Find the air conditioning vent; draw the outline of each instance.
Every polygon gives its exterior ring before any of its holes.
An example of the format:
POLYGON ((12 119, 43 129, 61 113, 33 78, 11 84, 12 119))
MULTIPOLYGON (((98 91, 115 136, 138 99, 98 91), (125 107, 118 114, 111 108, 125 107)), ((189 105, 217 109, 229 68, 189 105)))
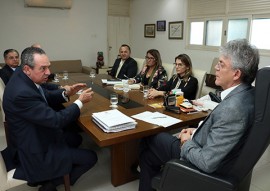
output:
POLYGON ((25 6, 28 7, 37 7, 52 8, 69 9, 71 9, 72 5, 72 0, 25 0, 25 6))

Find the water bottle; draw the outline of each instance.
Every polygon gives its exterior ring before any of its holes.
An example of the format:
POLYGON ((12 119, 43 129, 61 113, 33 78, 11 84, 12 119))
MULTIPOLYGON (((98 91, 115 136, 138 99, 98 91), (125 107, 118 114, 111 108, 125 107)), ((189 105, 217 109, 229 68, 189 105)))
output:
POLYGON ((180 88, 179 90, 175 92, 176 100, 176 106, 179 107, 179 105, 183 103, 184 99, 184 92, 180 91, 182 90, 180 88))

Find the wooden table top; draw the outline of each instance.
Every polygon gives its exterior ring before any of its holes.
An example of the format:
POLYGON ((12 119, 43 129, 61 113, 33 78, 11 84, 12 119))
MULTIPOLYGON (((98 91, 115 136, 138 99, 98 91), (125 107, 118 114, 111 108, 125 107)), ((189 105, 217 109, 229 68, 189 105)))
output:
MULTIPOLYGON (((163 98, 158 98, 150 100, 143 98, 143 93, 139 90, 130 90, 126 95, 120 90, 114 90, 112 86, 107 86, 101 83, 101 79, 106 79, 111 77, 105 74, 98 74, 92 81, 88 75, 76 74, 71 73, 68 80, 59 81, 62 85, 66 84, 70 85, 79 82, 86 82, 88 86, 93 87, 94 94, 93 98, 89 103, 85 104, 81 110, 81 114, 78 120, 78 123, 85 132, 89 134, 96 143, 101 147, 109 146, 111 145, 129 141, 132 140, 139 139, 143 137, 155 134, 160 132, 167 131, 178 128, 180 129, 189 125, 193 125, 197 124, 207 116, 208 112, 201 112, 194 114, 188 114, 190 115, 184 113, 178 114, 167 111, 163 108, 157 109, 152 108, 148 104, 154 103, 163 102, 163 98), (124 131, 115 133, 106 133, 101 130, 92 120, 92 113, 101 111, 110 110, 110 106, 109 95, 111 92, 115 92, 120 95, 119 102, 121 102, 122 97, 127 96, 133 102, 138 103, 137 105, 138 107, 127 109, 124 104, 118 105, 117 109, 128 116, 130 116, 146 111, 150 111, 154 112, 157 111, 165 114, 182 120, 182 122, 166 128, 139 120, 136 119, 137 123, 136 128, 134 129, 124 131), (100 94, 95 92, 95 88, 100 91, 104 91, 105 95, 100 94)), ((70 98, 70 102, 65 105, 68 105, 78 98, 78 95, 75 95, 70 98)))

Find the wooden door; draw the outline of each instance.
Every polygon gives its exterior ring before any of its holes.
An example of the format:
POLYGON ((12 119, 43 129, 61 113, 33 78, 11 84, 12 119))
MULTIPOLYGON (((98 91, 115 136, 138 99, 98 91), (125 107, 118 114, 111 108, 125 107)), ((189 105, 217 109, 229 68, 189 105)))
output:
POLYGON ((130 19, 129 17, 109 16, 108 17, 108 59, 109 63, 105 65, 112 66, 113 66, 115 59, 116 59, 119 52, 119 47, 123 44, 128 44, 129 46, 130 40, 130 19))

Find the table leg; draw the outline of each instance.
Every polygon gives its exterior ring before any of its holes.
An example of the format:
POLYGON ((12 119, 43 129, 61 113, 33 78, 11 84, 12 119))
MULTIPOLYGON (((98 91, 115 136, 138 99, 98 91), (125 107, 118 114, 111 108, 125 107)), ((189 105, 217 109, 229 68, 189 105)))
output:
POLYGON ((132 141, 118 144, 114 145, 111 146, 111 181, 114 186, 118 186, 126 183, 136 179, 138 178, 138 175, 132 171, 131 167, 135 164, 138 164, 138 154, 139 140, 134 140, 136 141, 132 141))

